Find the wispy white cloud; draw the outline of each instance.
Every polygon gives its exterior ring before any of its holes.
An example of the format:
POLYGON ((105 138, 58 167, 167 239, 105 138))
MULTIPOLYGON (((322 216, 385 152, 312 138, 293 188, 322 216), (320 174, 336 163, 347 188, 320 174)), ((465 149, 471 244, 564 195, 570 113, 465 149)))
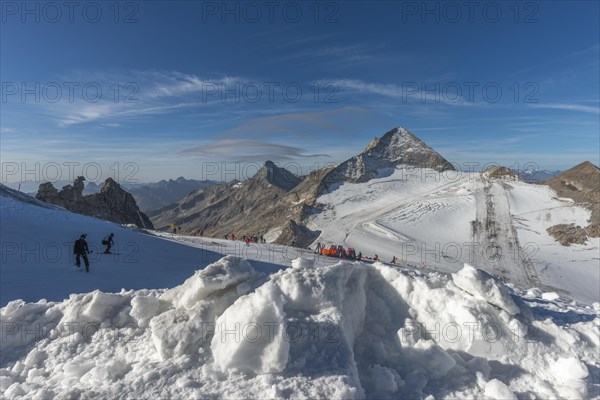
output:
POLYGON ((535 104, 529 104, 529 106, 533 108, 546 109, 554 109, 570 111, 582 112, 587 113, 600 114, 600 107, 584 105, 572 103, 537 103, 535 104))
POLYGON ((383 96, 398 99, 404 104, 437 104, 442 103, 447 105, 460 106, 471 106, 481 104, 474 101, 469 101, 460 93, 454 93, 449 90, 443 90, 440 83, 438 86, 426 87, 416 82, 407 81, 400 84, 392 83, 376 83, 350 79, 339 79, 335 80, 322 80, 314 83, 322 85, 328 84, 339 89, 360 94, 365 94, 383 96))
POLYGON ((375 60, 382 61, 389 58, 389 54, 385 55, 379 53, 383 46, 376 46, 366 43, 355 43, 342 45, 336 44, 314 46, 308 50, 298 51, 292 52, 281 57, 280 61, 285 62, 293 61, 300 65, 304 65, 318 62, 320 66, 324 63, 333 63, 336 65, 351 65, 368 62, 375 60))
MULTIPOLYGON (((79 83, 74 98, 70 99, 66 94, 57 102, 44 101, 32 103, 25 103, 41 110, 42 115, 55 121, 60 127, 64 127, 93 122, 105 122, 118 123, 118 119, 157 115, 176 111, 185 108, 206 107, 217 104, 225 104, 232 99, 223 96, 226 90, 233 88, 237 90, 251 80, 239 77, 223 76, 212 79, 171 71, 167 72, 147 71, 132 71, 128 73, 78 72, 58 78, 62 81, 79 83), (90 83, 101 89, 101 96, 92 100, 81 95, 83 86, 90 83)), ((91 90, 91 97, 95 96, 95 90, 91 90)))

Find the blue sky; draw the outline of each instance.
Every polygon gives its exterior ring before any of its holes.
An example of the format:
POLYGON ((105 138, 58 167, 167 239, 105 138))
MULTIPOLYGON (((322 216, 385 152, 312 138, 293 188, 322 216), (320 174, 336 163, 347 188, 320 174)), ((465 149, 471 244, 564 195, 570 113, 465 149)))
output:
POLYGON ((59 164, 64 178, 70 164, 78 174, 89 162, 102 167, 101 179, 116 174, 145 182, 174 177, 207 178, 207 168, 235 169, 234 162, 257 163, 270 159, 303 173, 330 163, 336 163, 361 151, 371 139, 396 126, 404 126, 454 163, 496 163, 518 167, 536 165, 542 169, 566 169, 586 159, 599 164, 600 140, 600 10, 598 1, 488 2, 392 2, 382 1, 312 2, 240 2, 143 1, 137 2, 81 2, 70 11, 62 2, 2 2, 0 49, 2 92, 0 129, 3 182, 56 176, 43 166, 59 164))

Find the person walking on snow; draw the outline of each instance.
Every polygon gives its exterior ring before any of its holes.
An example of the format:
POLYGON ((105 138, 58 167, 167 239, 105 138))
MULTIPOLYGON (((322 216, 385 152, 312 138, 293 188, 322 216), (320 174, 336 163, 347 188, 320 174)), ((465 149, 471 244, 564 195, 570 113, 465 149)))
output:
POLYGON ((315 254, 319 254, 320 255, 324 247, 319 241, 315 250, 315 254))
POLYGON ((103 245, 107 246, 104 252, 104 254, 111 254, 110 250, 114 244, 114 239, 113 241, 114 233, 111 233, 105 237, 102 241, 102 245, 103 245))
POLYGON ((73 251, 76 258, 75 261, 77 268, 81 268, 81 258, 83 258, 84 264, 87 272, 89 272, 89 262, 88 258, 89 250, 86 240, 87 234, 82 234, 79 239, 75 241, 74 245, 74 249, 73 251))

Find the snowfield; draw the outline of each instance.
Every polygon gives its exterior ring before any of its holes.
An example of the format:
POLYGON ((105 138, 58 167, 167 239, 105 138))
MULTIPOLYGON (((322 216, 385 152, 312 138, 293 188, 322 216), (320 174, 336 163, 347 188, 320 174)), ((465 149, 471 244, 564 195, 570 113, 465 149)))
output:
POLYGON ((441 173, 432 170, 408 167, 399 167, 392 171, 380 171, 380 177, 364 183, 343 183, 316 199, 326 209, 310 219, 309 228, 322 232, 316 242, 352 247, 371 257, 377 254, 383 261, 389 261, 395 256, 404 264, 447 272, 457 272, 466 262, 475 265, 524 289, 536 287, 548 292, 554 292, 590 304, 600 301, 600 238, 593 238, 583 245, 562 246, 545 231, 552 225, 574 223, 586 227, 591 211, 574 204, 571 200, 557 198, 556 193, 546 186, 529 184, 509 178, 495 179, 484 174, 449 171, 441 173), (480 225, 474 226, 476 219, 480 225))
MULTIPOLYGON (((13 197, 0 195, 2 249, 0 275, 0 391, 2 398, 63 399, 221 398, 418 399, 600 398, 600 302, 581 303, 545 287, 518 288, 468 264, 414 266, 345 261, 313 255, 312 251, 267 244, 246 246, 240 242, 141 231, 13 197), (90 273, 80 272, 73 266, 72 242, 85 231, 92 252, 90 273), (118 255, 97 255, 102 236, 114 231, 118 255)), ((450 228, 458 241, 469 237, 463 221, 481 210, 470 211, 478 190, 467 182, 428 186, 412 185, 391 176, 392 183, 371 182, 370 191, 360 191, 345 185, 339 188, 340 206, 331 209, 339 229, 349 228, 348 238, 333 236, 337 240, 363 240, 357 248, 378 249, 404 237, 421 239, 418 223, 429 227, 435 240, 445 240, 444 231, 450 228), (376 219, 355 206, 359 196, 374 206, 376 219), (397 189, 413 197, 411 202, 398 201, 397 189), (429 217, 423 209, 439 214, 429 217)), ((585 211, 557 199, 544 203, 545 194, 528 204, 518 198, 520 190, 516 183, 505 203, 517 215, 528 231, 542 231, 549 220, 537 218, 543 205, 557 220, 583 218, 585 211), (552 214, 559 203, 559 214, 552 214)), ((569 282, 594 278, 582 268, 569 282)), ((492 193, 494 182, 479 181, 475 184, 490 185, 492 193)))

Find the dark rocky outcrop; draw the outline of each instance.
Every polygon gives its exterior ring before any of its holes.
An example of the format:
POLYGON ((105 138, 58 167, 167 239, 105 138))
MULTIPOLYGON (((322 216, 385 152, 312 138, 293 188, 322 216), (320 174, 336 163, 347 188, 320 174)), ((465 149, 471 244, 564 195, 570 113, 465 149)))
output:
POLYGON ((509 169, 503 166, 491 166, 483 171, 487 176, 491 178, 502 179, 506 179, 521 180, 520 176, 516 172, 509 169))
POLYGON ((283 227, 280 235, 274 242, 278 244, 291 245, 306 248, 319 237, 320 231, 312 231, 305 226, 298 223, 293 220, 289 220, 283 227))
POLYGON ((59 191, 49 182, 40 185, 36 198, 45 202, 63 207, 70 211, 94 217, 121 224, 134 224, 141 228, 153 229, 153 225, 149 218, 143 213, 139 209, 133 196, 122 188, 120 185, 111 178, 107 179, 99 192, 88 195, 83 195, 85 177, 78 177, 72 185, 66 185, 59 191))
POLYGON ((588 239, 588 235, 585 229, 578 225, 574 224, 558 224, 560 225, 555 225, 547 229, 547 232, 563 246, 569 246, 572 244, 585 244, 588 239))
POLYGON ((588 226, 585 229, 590 237, 600 237, 600 169, 590 162, 585 161, 555 177, 546 183, 555 191, 559 197, 564 197, 573 199, 576 203, 591 210, 591 215, 588 226))

